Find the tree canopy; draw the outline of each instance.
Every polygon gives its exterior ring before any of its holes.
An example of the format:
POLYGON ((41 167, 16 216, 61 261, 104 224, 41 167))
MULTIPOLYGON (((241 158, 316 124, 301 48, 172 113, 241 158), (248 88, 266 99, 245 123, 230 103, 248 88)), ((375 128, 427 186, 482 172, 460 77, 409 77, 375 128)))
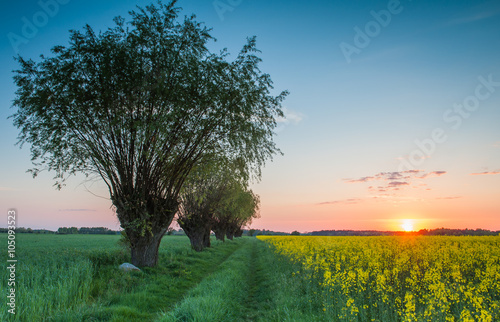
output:
POLYGON ((96 32, 88 25, 81 31, 70 31, 69 46, 53 46, 51 58, 42 56, 38 62, 17 57, 21 69, 15 71, 14 79, 17 89, 14 105, 18 109, 12 116, 14 124, 20 129, 19 144, 30 144, 34 176, 44 169, 55 172, 56 185, 59 189, 70 174, 81 173, 100 176, 107 186, 119 220, 131 243, 132 261, 135 266, 156 266, 159 243, 178 209, 178 195, 190 171, 208 154, 218 154, 240 159, 245 166, 245 174, 259 177, 262 165, 276 153, 280 153, 272 139, 277 117, 282 116, 281 103, 287 94, 286 90, 274 97, 271 93, 273 88, 270 76, 260 71, 255 37, 249 38, 235 59, 230 61, 226 50, 212 54, 206 46, 213 39, 208 28, 196 21, 195 15, 178 20, 179 9, 173 0, 167 4, 150 5, 130 12, 131 20, 127 22, 121 17, 114 18, 115 26, 103 32, 96 32))

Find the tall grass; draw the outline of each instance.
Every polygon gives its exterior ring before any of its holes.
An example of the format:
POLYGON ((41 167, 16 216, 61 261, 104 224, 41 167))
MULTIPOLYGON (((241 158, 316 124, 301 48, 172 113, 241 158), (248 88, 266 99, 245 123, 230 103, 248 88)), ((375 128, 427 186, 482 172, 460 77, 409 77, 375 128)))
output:
MULTIPOLYGON (((113 259, 118 263, 120 250, 116 244, 117 236, 68 236, 52 235, 18 234, 16 238, 16 278, 15 282, 16 306, 15 315, 8 312, 6 304, 0 312, 0 321, 31 321, 66 320, 58 317, 66 315, 70 312, 80 311, 88 307, 94 287, 94 278, 101 265, 113 259)), ((9 272, 6 268, 0 271, 0 282, 2 294, 6 294, 9 272)), ((0 234, 0 245, 6 245, 6 234, 0 234)), ((6 254, 2 252, 2 261, 6 263, 6 254)))
MULTIPOLYGON (((12 320, 18 321, 38 321, 47 319, 62 311, 77 307, 85 303, 89 296, 92 286, 92 280, 94 268, 90 260, 81 256, 67 258, 54 254, 47 253, 44 257, 35 255, 28 261, 25 257, 17 262, 16 279, 16 315, 11 315, 6 309, 0 310, 0 321, 12 320)), ((1 279, 2 290, 7 288, 8 270, 2 270, 1 279)))

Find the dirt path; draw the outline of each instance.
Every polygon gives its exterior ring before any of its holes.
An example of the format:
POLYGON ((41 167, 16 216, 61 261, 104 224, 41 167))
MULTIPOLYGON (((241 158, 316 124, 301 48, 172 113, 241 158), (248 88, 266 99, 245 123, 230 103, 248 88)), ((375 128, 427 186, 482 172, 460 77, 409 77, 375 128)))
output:
POLYGON ((269 281, 265 273, 265 267, 261 255, 262 249, 259 249, 258 240, 252 240, 252 250, 251 250, 248 262, 249 268, 247 281, 248 289, 247 293, 248 293, 246 301, 241 305, 244 305, 246 312, 246 321, 257 321, 263 317, 263 313, 271 308, 272 299, 269 296, 269 286, 269 281))

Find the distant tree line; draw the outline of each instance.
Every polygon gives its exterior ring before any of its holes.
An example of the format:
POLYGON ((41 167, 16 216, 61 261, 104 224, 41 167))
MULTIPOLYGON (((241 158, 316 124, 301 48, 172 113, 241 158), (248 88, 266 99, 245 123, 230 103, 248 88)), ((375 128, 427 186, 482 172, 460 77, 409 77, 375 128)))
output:
MULTIPOLYGON (((46 234, 102 234, 106 234, 110 235, 119 234, 119 232, 111 230, 105 227, 83 227, 79 228, 75 227, 60 227, 57 231, 53 231, 44 229, 35 229, 20 227, 15 228, 16 233, 23 233, 46 234)), ((5 228, 0 228, 0 233, 7 233, 9 229, 5 228)))
POLYGON ((308 233, 308 235, 317 236, 395 236, 402 235, 443 236, 496 236, 500 234, 500 231, 493 231, 482 229, 460 229, 439 228, 435 229, 424 229, 412 232, 398 231, 386 231, 364 230, 329 230, 315 231, 308 233))
POLYGON ((111 230, 105 227, 82 227, 78 229, 77 227, 60 227, 57 231, 58 234, 104 234, 111 235, 120 234, 118 233, 120 232, 111 230))
POLYGON ((429 230, 425 229, 420 230, 416 233, 419 235, 438 236, 440 235, 449 236, 496 236, 500 234, 500 231, 493 231, 482 229, 454 229, 442 228, 433 229, 429 230))
MULTIPOLYGON (((246 231, 247 236, 269 235, 290 235, 289 233, 283 232, 279 232, 270 230, 262 229, 263 230, 255 229, 248 229, 250 230, 246 231)), ((295 233, 291 233, 294 235, 295 235, 295 233)))

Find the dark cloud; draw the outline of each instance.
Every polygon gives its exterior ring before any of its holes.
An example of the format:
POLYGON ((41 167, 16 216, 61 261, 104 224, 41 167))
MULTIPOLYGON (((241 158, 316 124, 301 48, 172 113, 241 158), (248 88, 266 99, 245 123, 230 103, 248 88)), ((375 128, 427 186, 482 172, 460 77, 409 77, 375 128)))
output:
POLYGON ((396 187, 400 186, 409 185, 409 183, 408 182, 398 181, 393 181, 388 184, 391 187, 396 187))

